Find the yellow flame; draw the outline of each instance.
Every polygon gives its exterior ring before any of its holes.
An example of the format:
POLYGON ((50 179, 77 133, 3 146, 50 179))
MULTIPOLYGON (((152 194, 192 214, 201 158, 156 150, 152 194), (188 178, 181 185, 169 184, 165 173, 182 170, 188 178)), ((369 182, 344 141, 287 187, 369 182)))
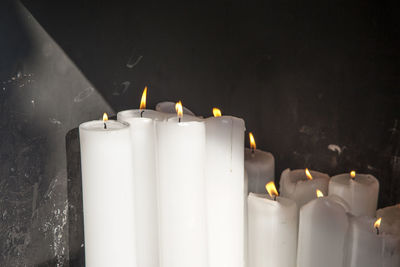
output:
POLYGON ((316 194, 318 198, 323 197, 324 197, 324 195, 318 188, 316 191, 316 194))
POLYGON ((381 217, 377 219, 374 224, 374 228, 380 229, 378 228, 380 227, 382 218, 381 217))
POLYGON ((108 117, 107 113, 104 113, 103 116, 103 122, 104 122, 108 121, 108 117))
POLYGON ((221 110, 217 108, 213 108, 213 113, 214 117, 221 117, 222 115, 221 110))
POLYGON ((351 178, 355 178, 356 174, 356 172, 354 170, 350 172, 350 174, 351 178))
POLYGON ((309 170, 308 169, 307 167, 305 170, 305 173, 308 179, 310 180, 314 179, 313 178, 309 170))
POLYGON ((254 150, 256 149, 256 143, 253 135, 251 131, 249 134, 250 144, 250 148, 254 150))
POLYGON ((278 192, 273 181, 269 182, 268 182, 265 187, 267 191, 271 198, 273 198, 279 196, 278 192))
POLYGON ((140 108, 138 109, 146 109, 146 105, 147 91, 147 86, 146 86, 143 91, 140 104, 140 108))
POLYGON ((178 101, 175 106, 176 111, 179 118, 182 118, 183 114, 183 109, 181 101, 178 101))

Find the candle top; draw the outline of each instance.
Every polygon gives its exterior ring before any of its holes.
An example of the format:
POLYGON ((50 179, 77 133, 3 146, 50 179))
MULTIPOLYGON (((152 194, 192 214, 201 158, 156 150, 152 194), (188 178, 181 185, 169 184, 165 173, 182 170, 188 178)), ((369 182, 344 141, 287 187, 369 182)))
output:
POLYGON ((386 207, 382 209, 377 210, 377 217, 382 217, 382 222, 381 227, 382 231, 386 233, 395 235, 400 236, 400 204, 397 204, 397 205, 386 207))
POLYGON ((128 129, 129 125, 125 123, 120 122, 113 120, 109 120, 105 122, 100 120, 95 120, 93 121, 85 122, 81 124, 80 123, 79 129, 89 131, 107 132, 114 131, 124 129, 128 129), (106 129, 103 127, 106 122, 106 129))
POLYGON ((276 206, 280 206, 278 205, 285 206, 292 206, 297 204, 292 200, 287 198, 286 198, 278 196, 275 201, 273 198, 272 198, 267 194, 261 194, 253 193, 249 193, 248 199, 251 200, 251 199, 263 205, 276 206))
POLYGON ((352 179, 349 173, 343 173, 345 174, 340 174, 332 177, 331 179, 331 183, 336 183, 346 185, 348 185, 352 183, 356 183, 368 186, 369 185, 378 183, 378 181, 374 176, 367 174, 359 174, 357 173, 355 177, 353 178, 352 179))
POLYGON ((126 110, 118 112, 117 117, 119 121, 124 121, 129 119, 130 118, 147 118, 157 120, 163 120, 166 116, 167 114, 149 109, 133 109, 129 110, 126 110))
POLYGON ((167 122, 178 123, 182 125, 184 125, 190 123, 195 123, 204 122, 204 120, 200 118, 191 115, 183 114, 183 115, 180 121, 179 120, 178 116, 176 114, 171 116, 170 115, 167 119, 167 122))
MULTIPOLYGON (((291 182, 295 183, 300 182, 304 182, 316 180, 321 179, 328 179, 329 181, 329 176, 326 174, 318 171, 310 170, 309 171, 312 177, 312 179, 311 180, 307 178, 305 169, 298 169, 294 170, 286 169, 289 170, 289 178, 291 182)), ((281 174, 283 175, 287 173, 286 170, 281 174)))

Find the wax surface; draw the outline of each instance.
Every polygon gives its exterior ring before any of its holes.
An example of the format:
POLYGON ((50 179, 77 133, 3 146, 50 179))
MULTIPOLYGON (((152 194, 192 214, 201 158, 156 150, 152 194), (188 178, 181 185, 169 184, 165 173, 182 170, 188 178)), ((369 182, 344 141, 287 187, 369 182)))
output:
POLYGON ((275 175, 275 162, 274 158, 272 154, 258 149, 254 150, 253 153, 251 149, 245 148, 245 167, 248 173, 249 177, 249 192, 258 193, 265 193, 265 186, 269 181, 274 181, 275 175))
POLYGON ((127 110, 119 112, 118 111, 117 118, 120 121, 125 121, 130 118, 140 117, 153 119, 156 120, 161 120, 165 119, 167 114, 160 112, 148 109, 134 109, 130 110, 127 110))
POLYGON ((372 175, 360 174, 356 174, 356 176, 353 180, 348 173, 337 175, 332 177, 329 183, 329 195, 336 195, 340 197, 346 201, 350 207, 350 212, 356 216, 367 216, 374 217, 376 212, 379 190, 379 183, 377 179, 372 175))
POLYGON ((130 144, 130 133, 128 125, 113 121, 106 122, 107 128, 105 130, 103 121, 92 121, 81 124, 79 128, 80 136, 82 172, 82 181, 84 216, 85 246, 86 267, 132 266, 136 266, 135 233, 135 218, 134 213, 135 207, 134 172, 132 163, 134 158, 130 144))
POLYGON ((159 187, 160 251, 160 267, 208 267, 206 216, 206 205, 205 152, 205 124, 201 121, 192 121, 184 117, 181 123, 176 117, 168 120, 156 122, 158 143, 159 187))
MULTIPOLYGON (((137 116, 137 112, 132 112, 132 109, 127 111, 119 112, 117 115, 118 120, 129 123, 129 127, 131 138, 131 145, 133 153, 133 161, 128 164, 132 164, 134 171, 135 197, 136 237, 137 262, 138 266, 159 267, 158 234, 158 213, 157 194, 156 165, 156 141, 155 124, 153 119, 159 119, 159 116, 150 116, 153 118, 146 118, 137 116)), ((159 114, 146 111, 142 115, 159 115, 159 114)))
POLYGON ((248 197, 248 242, 249 246, 248 255, 249 267, 263 267, 268 266, 295 267, 296 263, 297 243, 298 210, 295 201, 285 198, 277 197, 275 201, 264 195, 250 193, 248 197))
POLYGON ((209 262, 209 267, 243 267, 244 261, 244 202, 245 198, 244 187, 244 134, 245 128, 243 119, 228 116, 212 117, 205 120, 206 126, 206 174, 207 190, 206 194, 207 202, 207 218, 208 240, 209 262))

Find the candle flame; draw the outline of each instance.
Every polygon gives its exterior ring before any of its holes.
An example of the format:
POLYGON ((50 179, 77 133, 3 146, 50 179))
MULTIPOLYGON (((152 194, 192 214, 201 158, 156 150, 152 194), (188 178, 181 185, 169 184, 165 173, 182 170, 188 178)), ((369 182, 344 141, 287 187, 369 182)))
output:
POLYGON ((175 106, 175 107, 177 114, 178 117, 181 118, 183 117, 183 109, 181 101, 178 101, 175 106))
POLYGON ((108 121, 108 117, 107 113, 104 113, 103 116, 103 122, 104 122, 108 121))
POLYGON ((323 197, 324 197, 324 195, 318 188, 316 191, 316 194, 318 198, 323 197))
POLYGON ((381 217, 377 219, 374 224, 374 228, 379 229, 380 227, 382 218, 381 217))
POLYGON ((309 170, 308 169, 307 167, 305 170, 305 173, 308 179, 310 180, 314 179, 313 178, 309 170))
POLYGON ((249 134, 250 144, 250 148, 253 150, 257 149, 256 148, 256 143, 253 135, 251 131, 249 134))
POLYGON ((277 190, 273 181, 269 182, 268 182, 265 187, 267 191, 271 198, 275 198, 275 197, 279 196, 279 194, 277 190))
POLYGON ((356 174, 356 172, 354 170, 350 172, 350 174, 351 178, 355 178, 356 174))
POLYGON ((143 91, 140 104, 140 108, 138 109, 146 109, 146 105, 147 91, 147 86, 146 86, 143 91))
POLYGON ((213 108, 213 113, 214 117, 221 117, 222 115, 221 110, 217 108, 213 108))

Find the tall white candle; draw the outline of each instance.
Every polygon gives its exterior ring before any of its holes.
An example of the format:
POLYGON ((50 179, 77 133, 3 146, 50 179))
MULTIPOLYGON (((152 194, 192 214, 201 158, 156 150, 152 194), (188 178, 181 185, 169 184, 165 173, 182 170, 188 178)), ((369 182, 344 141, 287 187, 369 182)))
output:
POLYGON ((344 267, 375 267, 379 266, 386 267, 396 267, 400 266, 400 236, 391 235, 379 230, 379 226, 375 225, 376 218, 364 216, 352 217, 350 225, 349 244, 344 267))
POLYGON ((118 120, 129 123, 129 127, 131 136, 131 144, 133 152, 133 158, 131 163, 134 169, 135 189, 136 240, 137 256, 137 262, 139 267, 159 267, 158 234, 158 217, 157 194, 156 169, 156 148, 155 143, 156 141, 155 126, 153 119, 140 117, 136 117, 133 110, 119 112, 117 115, 118 120))
POLYGON ((190 121, 183 117, 180 123, 177 117, 166 120, 157 122, 159 178, 160 240, 160 267, 207 267, 208 263, 206 222, 205 177, 205 124, 201 121, 190 121))
POLYGON ((258 149, 256 149, 256 145, 253 134, 249 132, 250 142, 250 149, 246 148, 245 151, 245 167, 247 171, 249 178, 249 192, 258 193, 265 193, 265 184, 271 181, 274 181, 275 173, 275 161, 273 156, 270 152, 266 152, 258 149))
POLYGON ((349 220, 345 209, 342 204, 337 202, 336 198, 326 197, 320 197, 307 203, 300 209, 299 232, 297 258, 297 267, 339 267, 343 266, 347 231, 349 226, 349 220))
POLYGON ((295 201, 289 199, 276 196, 275 200, 270 196, 250 193, 248 197, 248 247, 249 267, 264 267, 268 266, 295 267, 296 263, 298 211, 295 201))
POLYGON ((317 189, 321 191, 324 195, 328 195, 328 191, 329 175, 316 171, 310 170, 307 176, 307 170, 301 169, 291 171, 290 169, 287 169, 282 172, 280 180, 280 189, 282 197, 289 198, 293 200, 297 203, 298 208, 301 208, 303 205, 316 198, 316 194, 315 193, 317 189))
POLYGON ((128 266, 136 267, 134 219, 134 209, 135 195, 132 163, 133 159, 132 149, 130 143, 130 134, 128 125, 114 121, 105 122, 108 129, 104 129, 104 121, 93 121, 84 123, 79 126, 81 153, 84 220, 85 250, 86 266, 91 267, 128 266))
POLYGON ((245 129, 244 120, 230 116, 223 116, 221 117, 212 117, 205 120, 206 126, 206 179, 207 189, 206 193, 207 203, 207 221, 208 233, 209 267, 243 267, 244 261, 244 185, 244 133, 245 129))
POLYGON ((376 212, 378 198, 379 188, 379 183, 377 179, 372 175, 360 174, 356 174, 353 172, 349 174, 342 174, 332 177, 329 183, 329 195, 336 195, 342 198, 347 202, 350 207, 350 212, 356 216, 367 216, 374 217, 376 212), (354 177, 350 177, 353 173, 354 177))

